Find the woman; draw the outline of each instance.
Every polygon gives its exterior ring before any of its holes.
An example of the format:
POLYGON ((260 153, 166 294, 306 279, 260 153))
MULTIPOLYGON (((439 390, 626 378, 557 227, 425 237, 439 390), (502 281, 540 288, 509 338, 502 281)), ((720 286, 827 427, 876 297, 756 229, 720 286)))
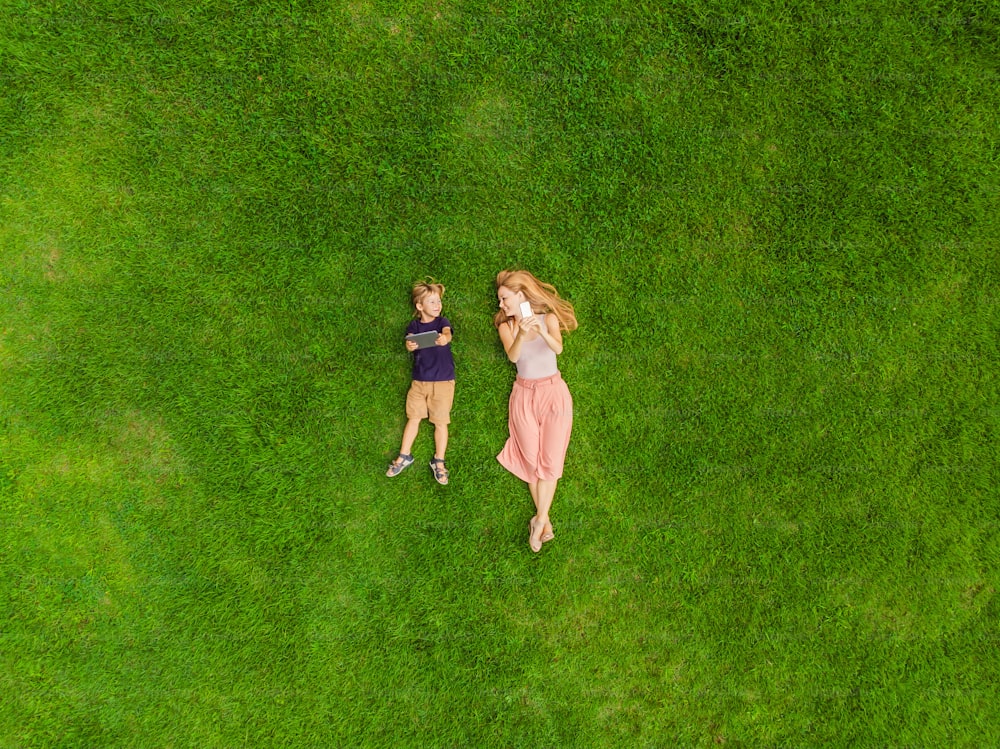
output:
POLYGON ((558 481, 561 477, 572 425, 572 397, 558 370, 556 358, 563 350, 562 331, 576 330, 577 322, 572 305, 559 297, 554 287, 540 281, 529 272, 508 270, 499 273, 496 281, 499 310, 493 320, 509 360, 516 364, 518 373, 509 401, 509 438, 497 458, 506 469, 527 483, 537 512, 529 523, 529 545, 533 552, 540 551, 543 543, 554 538, 549 513, 558 481), (522 315, 521 303, 526 301, 531 305, 531 315, 522 315))

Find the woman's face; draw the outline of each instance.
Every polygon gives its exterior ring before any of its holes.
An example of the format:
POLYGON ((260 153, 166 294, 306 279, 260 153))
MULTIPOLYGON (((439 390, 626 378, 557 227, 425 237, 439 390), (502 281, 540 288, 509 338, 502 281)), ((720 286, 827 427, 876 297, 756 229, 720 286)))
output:
POLYGON ((504 286, 498 288, 497 294, 500 309, 509 317, 515 317, 519 303, 525 300, 524 292, 515 292, 504 286))

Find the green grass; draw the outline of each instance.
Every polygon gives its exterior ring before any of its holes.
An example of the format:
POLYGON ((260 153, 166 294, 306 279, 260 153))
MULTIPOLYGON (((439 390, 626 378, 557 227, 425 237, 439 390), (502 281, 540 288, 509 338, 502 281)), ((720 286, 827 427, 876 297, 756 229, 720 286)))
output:
POLYGON ((362 3, 156 4, 91 2, 74 7, 0 0, 0 606, 0 746, 1000 746, 998 408, 1000 13, 984 2, 806 5, 774 3, 362 3), (573 439, 552 512, 557 538, 537 557, 527 549, 528 491, 494 461, 506 436, 506 400, 513 376, 491 324, 497 270, 527 267, 575 303, 580 321, 559 362, 576 404, 573 439), (411 282, 429 274, 444 282, 458 373, 446 488, 437 487, 425 465, 433 446, 427 424, 414 447, 419 463, 391 482, 382 473, 399 445, 410 362, 401 345, 411 282))

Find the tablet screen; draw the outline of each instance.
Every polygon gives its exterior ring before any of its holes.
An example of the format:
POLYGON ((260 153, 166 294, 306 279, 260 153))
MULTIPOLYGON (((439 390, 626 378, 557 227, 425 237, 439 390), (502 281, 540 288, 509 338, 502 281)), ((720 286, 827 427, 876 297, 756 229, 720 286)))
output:
POLYGON ((418 345, 418 349, 428 348, 435 345, 435 341, 440 334, 438 331, 429 331, 421 333, 407 335, 405 339, 415 341, 418 345))

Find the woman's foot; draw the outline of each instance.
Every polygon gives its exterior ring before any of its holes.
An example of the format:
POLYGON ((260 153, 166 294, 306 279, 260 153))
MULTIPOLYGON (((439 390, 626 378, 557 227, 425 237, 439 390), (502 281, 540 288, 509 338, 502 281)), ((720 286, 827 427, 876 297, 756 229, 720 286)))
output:
POLYGON ((542 534, 540 538, 541 542, 544 543, 550 541, 554 539, 554 535, 553 528, 550 522, 546 522, 544 525, 542 534))
POLYGON ((538 521, 536 516, 529 521, 529 528, 530 532, 528 544, 531 549, 534 553, 538 553, 542 549, 542 542, 541 538, 544 530, 544 524, 538 521))

